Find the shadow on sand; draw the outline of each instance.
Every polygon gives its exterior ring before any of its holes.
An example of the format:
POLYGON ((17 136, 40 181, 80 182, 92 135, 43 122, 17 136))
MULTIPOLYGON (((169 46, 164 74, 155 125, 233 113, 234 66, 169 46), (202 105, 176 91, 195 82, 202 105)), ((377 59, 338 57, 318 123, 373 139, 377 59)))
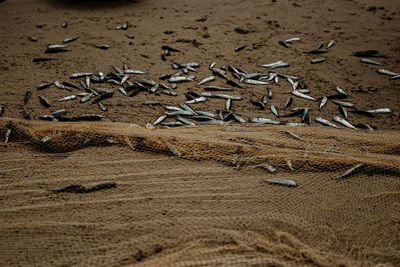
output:
POLYGON ((91 9, 95 10, 100 9, 109 9, 116 8, 129 5, 137 4, 143 1, 144 0, 46 0, 49 4, 58 8, 75 9, 91 9))

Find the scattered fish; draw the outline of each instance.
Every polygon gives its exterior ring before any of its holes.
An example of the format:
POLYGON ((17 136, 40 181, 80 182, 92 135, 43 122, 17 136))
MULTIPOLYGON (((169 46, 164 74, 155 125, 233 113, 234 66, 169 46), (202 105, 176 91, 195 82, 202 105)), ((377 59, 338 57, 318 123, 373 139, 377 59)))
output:
POLYGON ((80 38, 77 36, 76 37, 72 37, 64 39, 63 42, 64 43, 69 43, 77 40, 78 39, 80 38))
POLYGON ((292 104, 293 100, 294 99, 290 96, 287 100, 285 104, 283 109, 285 110, 287 108, 292 104))
POLYGON ((279 117, 278 111, 276 109, 274 105, 271 105, 270 108, 273 114, 277 117, 279 117))
POLYGON ((320 117, 316 117, 314 120, 319 123, 323 124, 323 125, 332 127, 336 128, 340 128, 338 126, 332 123, 327 120, 320 117))
POLYGON ((334 47, 335 42, 336 41, 332 40, 327 44, 327 47, 328 49, 332 47, 333 45, 334 47))
POLYGON ((234 49, 235 52, 238 52, 242 50, 248 46, 246 45, 242 45, 244 46, 240 46, 234 49))
POLYGON ((109 46, 107 45, 95 45, 96 48, 97 46, 97 48, 105 50, 109 48, 109 46))
POLYGON ((319 43, 316 49, 319 50, 324 46, 324 42, 323 41, 319 43))
POLYGON ((359 164, 354 167, 348 170, 343 174, 335 179, 337 180, 335 181, 338 181, 342 179, 346 178, 350 176, 352 176, 359 173, 365 168, 365 164, 359 164))
POLYGON ((344 119, 341 118, 337 116, 333 118, 333 120, 345 126, 354 130, 358 130, 358 129, 354 127, 354 126, 344 119))
POLYGON ((382 66, 383 64, 380 63, 369 59, 364 58, 363 57, 360 61, 367 64, 376 65, 382 66))
POLYGON ((37 38, 36 38, 33 36, 28 36, 29 40, 33 42, 37 42, 37 38))
POLYGON ((311 62, 311 64, 314 64, 321 63, 327 60, 327 58, 315 58, 317 59, 312 59, 311 62))
POLYGON ((71 96, 67 96, 59 99, 56 101, 59 102, 71 100, 76 99, 77 96, 75 95, 69 95, 71 96))
POLYGON ((343 95, 348 96, 348 93, 346 91, 339 87, 336 88, 336 89, 338 93, 343 95))
POLYGON ((280 68, 284 67, 288 67, 289 65, 289 64, 283 61, 279 61, 272 63, 268 64, 264 64, 260 66, 266 68, 271 69, 280 68))
POLYGON ((100 102, 97 102, 98 107, 103 111, 105 112, 109 109, 105 106, 99 101, 100 102))
POLYGON ((66 28, 68 25, 68 24, 65 20, 62 24, 62 28, 66 28))
POLYGON ((284 185, 282 186, 296 187, 297 185, 297 183, 291 180, 279 179, 267 179, 269 180, 264 180, 264 182, 271 184, 284 185))
POLYGON ((291 43, 295 41, 300 41, 301 39, 297 37, 293 37, 293 38, 288 39, 283 42, 286 43, 291 43))
POLYGON ((251 117, 253 118, 249 118, 249 122, 260 124, 268 124, 279 125, 280 123, 281 122, 277 121, 271 119, 265 118, 261 118, 251 117))
POLYGON ((392 76, 396 76, 400 75, 400 74, 395 73, 384 69, 380 69, 379 68, 378 73, 381 74, 392 76))
POLYGON ((246 79, 245 78, 244 83, 254 85, 268 85, 271 83, 262 81, 250 79, 246 79))
POLYGON ((271 165, 267 163, 263 163, 265 164, 257 165, 257 167, 268 171, 271 173, 276 173, 276 168, 275 168, 271 165))
POLYGON ((388 108, 380 108, 382 109, 369 110, 365 111, 371 114, 375 114, 373 115, 380 114, 390 114, 392 111, 388 108))
POLYGON ((212 76, 207 77, 203 79, 203 80, 198 83, 198 85, 201 85, 208 82, 213 81, 215 80, 215 76, 212 75, 212 76))
POLYGON ((0 118, 4 113, 5 108, 4 104, 1 104, 0 107, 0 118))
POLYGON ((328 99, 325 95, 321 100, 319 107, 319 111, 320 110, 327 104, 328 99))
POLYGON ((348 102, 339 101, 335 100, 332 100, 332 104, 333 103, 337 105, 350 108, 354 108, 355 106, 355 104, 348 102))
POLYGON ((297 135, 290 131, 285 131, 285 133, 289 135, 291 137, 300 141, 304 141, 301 137, 297 135))
POLYGON ((295 91, 291 91, 291 94, 300 98, 306 99, 307 100, 316 101, 315 99, 298 91, 299 90, 293 90, 295 91))

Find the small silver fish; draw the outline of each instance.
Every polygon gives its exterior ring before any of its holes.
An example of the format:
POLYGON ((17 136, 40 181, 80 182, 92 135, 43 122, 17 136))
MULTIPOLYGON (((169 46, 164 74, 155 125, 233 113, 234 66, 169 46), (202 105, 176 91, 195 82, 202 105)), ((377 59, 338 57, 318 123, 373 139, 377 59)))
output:
POLYGON ((138 70, 126 69, 128 70, 124 70, 124 73, 127 74, 145 74, 145 72, 138 70))
POLYGON ((112 68, 119 74, 124 74, 124 73, 121 69, 116 66, 113 65, 112 68))
POLYGON ((201 116, 205 116, 213 118, 214 118, 218 117, 214 114, 209 112, 201 111, 196 111, 197 114, 201 116))
POLYGON ((293 180, 277 179, 267 179, 269 180, 264 180, 264 182, 271 184, 283 185, 284 186, 295 187, 297 186, 296 182, 292 181, 293 180))
POLYGON ((188 116, 193 115, 193 112, 192 112, 185 110, 181 110, 183 111, 178 111, 168 112, 164 113, 168 116, 175 116, 179 115, 188 116))
POLYGON ((273 119, 263 118, 259 118, 253 117, 249 119, 249 122, 261 124, 268 124, 279 125, 280 123, 279 121, 271 120, 273 119))
POLYGON ((365 164, 359 164, 354 167, 346 171, 345 173, 340 176, 336 178, 336 181, 338 181, 344 178, 346 178, 350 176, 354 175, 360 172, 365 166, 365 164))
POLYGON ((365 111, 371 114, 388 114, 392 112, 389 108, 380 108, 382 109, 369 110, 365 111))
POLYGON ((53 45, 48 45, 47 49, 50 50, 56 50, 68 48, 68 46, 66 45, 61 45, 55 44, 53 45))
POLYGON ((346 109, 341 105, 338 106, 339 111, 343 117, 347 120, 348 118, 348 114, 346 109))
POLYGON ((242 97, 238 95, 230 95, 220 94, 217 94, 213 95, 213 97, 225 99, 240 100, 242 100, 242 97))
POLYGON ((337 87, 336 90, 338 93, 343 95, 348 96, 348 93, 346 91, 339 87, 337 87))
POLYGON ((157 82, 155 85, 150 88, 150 92, 153 93, 155 93, 160 87, 160 82, 157 82))
POLYGON ((165 110, 174 111, 182 111, 183 109, 178 107, 172 106, 164 106, 165 110))
POLYGON ((244 83, 254 85, 268 85, 271 83, 267 82, 261 81, 250 79, 246 79, 245 78, 244 83))
POLYGON ((288 122, 284 125, 292 127, 302 127, 309 126, 308 124, 304 123, 303 123, 288 122))
POLYGON ((339 105, 345 107, 351 108, 355 107, 355 104, 348 102, 339 101, 335 100, 332 100, 332 104, 333 103, 337 105, 339 105))
POLYGON ((107 45, 95 45, 95 47, 100 49, 104 49, 104 50, 109 48, 109 46, 107 45))
POLYGON ((324 45, 324 42, 323 41, 319 43, 316 49, 316 50, 320 50, 324 45))
POLYGON ((294 169, 292 165, 291 160, 287 160, 287 164, 290 170, 294 171, 294 169))
POLYGON ((273 69, 278 68, 285 67, 289 66, 289 64, 283 61, 279 61, 272 63, 268 64, 264 64, 260 66, 263 67, 270 69, 273 69))
POLYGON ((124 88, 119 87, 118 90, 125 96, 127 96, 127 93, 124 89, 124 88))
POLYGON ((8 142, 10 134, 11 134, 12 128, 10 127, 8 127, 5 134, 5 141, 4 145, 6 146, 8 142))
POLYGON ((72 42, 78 39, 80 37, 77 36, 75 37, 67 38, 63 40, 63 43, 67 43, 72 42))
POLYGON ((276 109, 274 105, 271 105, 270 108, 273 114, 277 117, 279 117, 278 111, 276 109))
POLYGON ((400 75, 400 74, 395 73, 384 69, 380 69, 379 68, 378 73, 391 76, 396 76, 400 75))
POLYGON ((68 24, 65 20, 62 24, 62 28, 66 28, 68 25, 68 24))
POLYGON ((98 107, 103 111, 105 112, 109 109, 105 106, 99 101, 100 102, 97 102, 98 107))
POLYGON ((179 122, 161 122, 160 124, 164 126, 173 127, 183 126, 186 124, 182 124, 184 123, 177 121, 179 122))
POLYGON ((3 115, 5 107, 4 104, 1 104, 0 107, 0 117, 3 115))
POLYGON ((185 110, 190 112, 194 115, 198 115, 196 111, 194 111, 191 107, 184 103, 180 103, 180 107, 185 110))
POLYGON ((312 59, 311 62, 311 64, 314 64, 321 63, 327 60, 327 58, 315 58, 317 59, 312 59))
POLYGON ((300 98, 302 98, 307 100, 316 101, 315 99, 298 91, 299 90, 295 90, 291 92, 291 94, 300 98))
POLYGON ((192 126, 196 125, 196 124, 189 120, 182 117, 178 115, 176 118, 177 120, 185 124, 192 126))
POLYGON ((197 98, 184 102, 187 104, 192 104, 199 103, 203 102, 207 100, 207 98, 202 96, 202 97, 197 98))
POLYGON ((285 131, 285 134, 286 132, 289 136, 294 138, 295 139, 300 140, 298 141, 303 141, 303 139, 299 136, 290 131, 285 131))
POLYGON ((332 123, 327 120, 322 118, 323 117, 316 117, 314 120, 319 123, 323 124, 323 125, 332 127, 336 128, 340 128, 338 126, 332 123))
POLYGON ((172 83, 176 83, 189 82, 194 80, 193 78, 189 77, 180 76, 178 77, 170 77, 168 80, 168 82, 172 83))
POLYGON ((153 124, 154 125, 156 125, 160 123, 166 119, 167 117, 168 116, 164 114, 160 116, 153 124))
POLYGON ((215 76, 211 75, 211 76, 205 78, 201 81, 197 84, 200 85, 201 85, 208 82, 213 81, 215 80, 215 76))
POLYGON ((122 85, 129 79, 129 75, 124 75, 121 80, 120 84, 122 85))
POLYGON ((271 100, 272 96, 272 91, 269 87, 268 90, 268 98, 270 98, 271 100))
POLYGON ((80 99, 80 103, 83 103, 88 101, 93 97, 96 95, 93 93, 92 93, 88 95, 83 97, 80 99))
POLYGON ((85 81, 87 89, 88 88, 90 88, 90 79, 87 75, 87 77, 85 77, 85 81))
POLYGON ((213 69, 216 65, 216 62, 214 61, 210 63, 209 69, 213 69))
POLYGON ((319 107, 319 111, 320 110, 326 105, 328 99, 325 95, 321 100, 319 107))
POLYGON ((382 66, 383 64, 380 63, 369 59, 364 58, 363 57, 360 61, 367 64, 376 65, 382 66))
POLYGON ((359 130, 347 121, 346 120, 341 118, 337 116, 333 118, 333 120, 345 126, 354 130, 359 130))
POLYGON ((76 99, 77 96, 75 95, 69 95, 71 96, 67 96, 57 100, 57 102, 66 101, 76 99))
POLYGON ((333 41, 332 39, 327 45, 327 47, 328 49, 332 47, 335 43, 334 39, 333 41))
POLYGON ((33 42, 36 42, 37 40, 38 39, 33 36, 28 36, 29 40, 33 42))
POLYGON ((230 110, 231 108, 232 103, 232 99, 227 99, 225 107, 226 110, 230 110))
POLYGON ((284 110, 289 107, 292 103, 293 102, 293 98, 290 96, 286 102, 284 108, 283 107, 284 110))
POLYGON ((268 97, 265 95, 264 95, 261 101, 264 105, 265 107, 267 105, 268 101, 268 97))
POLYGON ((240 123, 246 123, 246 120, 244 119, 240 116, 233 112, 232 115, 235 121, 239 122, 240 123))
POLYGON ((295 41, 300 41, 301 39, 297 37, 292 37, 294 38, 290 38, 284 41, 284 43, 291 43, 295 41))
POLYGON ((70 78, 73 79, 80 78, 93 75, 93 73, 75 73, 71 75, 70 78))
POLYGON ((395 75, 397 76, 393 76, 389 79, 391 80, 395 80, 400 79, 400 75, 395 75))
POLYGON ((257 165, 257 167, 268 171, 271 173, 276 173, 276 168, 275 168, 271 165, 267 163, 263 163, 265 164, 257 165))

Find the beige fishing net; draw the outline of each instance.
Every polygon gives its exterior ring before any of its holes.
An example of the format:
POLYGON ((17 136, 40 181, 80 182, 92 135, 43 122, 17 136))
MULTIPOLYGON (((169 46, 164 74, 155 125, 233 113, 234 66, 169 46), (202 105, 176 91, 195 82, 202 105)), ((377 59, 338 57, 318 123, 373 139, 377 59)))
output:
POLYGON ((251 265, 369 265, 380 264, 396 266, 400 263, 400 133, 392 131, 359 131, 318 127, 254 126, 236 124, 216 126, 145 129, 136 125, 116 123, 40 122, 1 118, 0 123, 0 258, 2 265, 57 266, 79 265, 106 266, 133 264, 154 266, 251 265), (266 183, 265 179, 293 180, 297 185, 293 187, 266 183), (356 166, 360 166, 342 178, 337 179, 356 166), (270 171, 264 166, 272 166, 276 171, 270 171), (4 145, 7 131, 8 143, 4 145))

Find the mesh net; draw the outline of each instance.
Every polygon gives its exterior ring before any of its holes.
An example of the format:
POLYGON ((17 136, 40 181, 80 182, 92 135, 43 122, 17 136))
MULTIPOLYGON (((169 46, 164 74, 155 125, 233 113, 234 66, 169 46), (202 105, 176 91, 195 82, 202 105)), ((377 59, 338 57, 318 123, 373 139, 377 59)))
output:
POLYGON ((148 129, 127 123, 40 122, 0 118, 0 134, 3 143, 9 130, 7 145, 1 147, 0 174, 0 256, 2 264, 43 265, 87 265, 104 266, 129 264, 190 266, 195 265, 276 265, 299 264, 330 265, 400 264, 400 230, 400 135, 394 131, 356 131, 314 127, 265 126, 234 125, 226 126, 187 127, 176 129, 148 129), (276 178, 294 181, 298 186, 284 186, 266 183, 265 180, 276 178))

